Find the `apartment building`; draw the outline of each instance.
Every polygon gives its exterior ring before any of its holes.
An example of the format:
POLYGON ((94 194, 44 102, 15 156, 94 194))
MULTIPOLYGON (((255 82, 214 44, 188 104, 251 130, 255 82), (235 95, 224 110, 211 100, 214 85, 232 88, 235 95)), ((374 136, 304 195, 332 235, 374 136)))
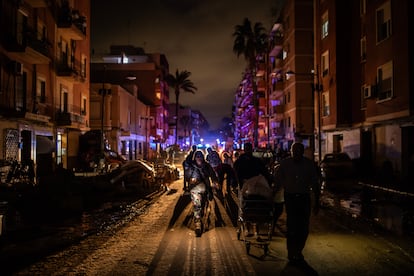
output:
POLYGON ((14 159, 24 163, 34 160, 39 174, 49 173, 53 164, 62 163, 65 168, 76 168, 79 138, 82 132, 89 129, 89 81, 88 77, 89 51, 89 37, 88 20, 90 16, 90 2, 81 0, 39 1, 28 1, 1 0, 0 35, 0 138, 2 142, 0 146, 0 159, 14 159))
POLYGON ((271 43, 269 54, 269 95, 270 135, 274 145, 278 145, 283 149, 288 150, 293 142, 297 141, 301 141, 307 149, 317 152, 319 148, 315 147, 315 142, 318 125, 315 122, 315 91, 313 84, 316 77, 314 73, 313 54, 313 1, 286 1, 280 16, 280 20, 274 24, 269 36, 271 43))
POLYGON ((91 70, 91 104, 95 107, 91 111, 91 129, 102 130, 111 148, 123 155, 128 159, 136 159, 140 158, 153 159, 160 150, 165 148, 169 140, 168 125, 169 109, 169 87, 164 78, 169 74, 169 66, 166 56, 158 53, 148 54, 141 48, 128 45, 112 45, 109 53, 99 54, 92 57, 91 70), (117 87, 116 91, 120 91, 118 96, 113 93, 113 87, 117 87), (122 97, 129 98, 129 100, 121 102, 122 97))
POLYGON ((387 0, 383 1, 365 0, 343 1, 324 0, 315 2, 315 64, 320 65, 323 88, 321 96, 321 119, 325 142, 324 147, 327 152, 346 152, 354 159, 360 160, 362 172, 372 173, 381 176, 389 174, 394 180, 392 185, 402 182, 402 185, 410 185, 413 175, 414 137, 413 94, 412 90, 413 58, 410 52, 412 41, 410 28, 412 19, 409 12, 414 5, 409 1, 387 0))
MULTIPOLYGON (((347 1, 325 0, 287 0, 284 5, 279 17, 269 34, 269 49, 267 57, 257 56, 256 80, 259 93, 259 145, 271 147, 280 146, 286 150, 295 141, 301 141, 312 152, 315 160, 321 160, 326 153, 337 152, 347 152, 357 164, 362 175, 377 176, 381 181, 385 175, 397 186, 405 185, 408 189, 413 181, 414 161, 414 118, 413 114, 414 100, 412 88, 414 56, 410 54, 412 29, 409 12, 413 5, 409 0, 355 0, 347 1)), ((236 90, 234 109, 235 135, 237 142, 251 140, 253 136, 254 114, 250 80, 245 76, 236 90)))

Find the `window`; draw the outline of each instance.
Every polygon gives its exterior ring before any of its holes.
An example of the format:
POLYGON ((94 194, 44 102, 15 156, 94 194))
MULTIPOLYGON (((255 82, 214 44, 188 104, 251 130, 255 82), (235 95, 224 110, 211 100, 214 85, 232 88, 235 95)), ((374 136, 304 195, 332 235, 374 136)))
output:
POLYGON ((367 97, 368 99, 371 95, 371 91, 370 86, 369 86, 365 84, 362 86, 361 87, 361 107, 362 109, 366 108, 367 104, 367 97))
POLYGON ((60 87, 60 92, 61 96, 60 103, 60 111, 64 113, 66 113, 70 111, 69 108, 69 93, 66 87, 61 84, 60 87))
POLYGON ((322 54, 321 58, 322 70, 322 76, 327 76, 329 72, 329 51, 326 51, 326 52, 322 54))
POLYGON ((322 116, 329 116, 330 114, 329 97, 329 91, 327 91, 322 93, 322 116))
POLYGON ((80 75, 81 73, 81 77, 86 78, 86 73, 87 59, 85 55, 82 55, 81 64, 81 68, 80 68, 81 70, 80 75))
POLYGON ((360 57, 362 62, 366 61, 366 38, 365 36, 361 38, 360 43, 360 57))
POLYGON ((36 99, 38 103, 45 103, 46 101, 46 83, 44 79, 39 79, 41 78, 37 79, 37 85, 36 90, 37 88, 36 97, 37 95, 36 99))
POLYGON ((24 71, 22 76, 16 76, 15 84, 16 82, 15 91, 15 110, 18 111, 25 111, 27 85, 27 73, 25 72, 24 71))
POLYGON ((82 106, 81 109, 81 115, 86 115, 87 97, 86 99, 86 97, 82 97, 82 101, 81 106, 82 106))
POLYGON ((60 57, 61 65, 67 67, 69 63, 69 58, 68 56, 69 48, 66 41, 65 40, 61 40, 60 43, 60 57))
POLYGON ((393 83, 392 85, 393 67, 392 62, 389 62, 377 68, 377 90, 378 100, 380 101, 389 99, 393 97, 393 83))
POLYGON ((37 35, 37 40, 44 42, 46 42, 47 36, 47 30, 45 25, 39 20, 37 26, 37 32, 36 37, 37 35))
POLYGON ((19 44, 20 45, 24 45, 26 38, 26 34, 28 23, 28 17, 26 13, 21 10, 19 10, 17 16, 17 20, 16 33, 17 41, 19 44))
POLYGON ((378 9, 376 11, 376 18, 377 38, 377 43, 378 43, 390 37, 391 33, 391 15, 390 2, 388 1, 378 9))
POLYGON ((329 22, 328 17, 328 12, 326 12, 322 15, 321 24, 321 39, 323 39, 327 37, 328 35, 329 22))

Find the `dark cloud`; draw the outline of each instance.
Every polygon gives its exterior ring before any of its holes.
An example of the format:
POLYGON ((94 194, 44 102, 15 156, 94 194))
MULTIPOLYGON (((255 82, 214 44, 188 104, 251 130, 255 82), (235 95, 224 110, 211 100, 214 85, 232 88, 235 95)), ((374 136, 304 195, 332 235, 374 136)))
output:
POLYGON ((192 80, 198 89, 197 94, 186 94, 180 97, 180 103, 199 110, 204 114, 213 128, 217 127, 223 116, 231 116, 231 110, 235 91, 241 79, 246 64, 243 57, 237 58, 232 51, 234 26, 242 23, 243 19, 247 17, 253 22, 261 22, 269 30, 275 18, 271 16, 271 12, 277 4, 278 0, 245 1, 215 0, 153 0, 149 1, 117 0, 102 1, 98 0, 92 0, 92 13, 91 28, 92 46, 96 53, 108 52, 110 44, 129 44, 139 47, 143 47, 147 53, 155 52, 164 53, 169 61, 171 73, 177 69, 190 71, 192 80))

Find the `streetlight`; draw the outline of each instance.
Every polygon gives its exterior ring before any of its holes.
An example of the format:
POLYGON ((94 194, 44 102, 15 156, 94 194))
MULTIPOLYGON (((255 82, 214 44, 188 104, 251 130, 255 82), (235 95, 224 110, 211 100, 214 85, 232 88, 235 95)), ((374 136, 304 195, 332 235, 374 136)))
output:
POLYGON ((105 100, 105 96, 111 94, 111 90, 105 88, 105 81, 106 69, 106 65, 104 65, 103 70, 102 86, 101 90, 100 88, 98 93, 102 96, 101 103, 101 139, 100 144, 101 158, 105 159, 104 158, 104 152, 105 148, 104 143, 104 118, 105 100))
MULTIPOLYGON (((296 75, 311 76, 314 78, 314 82, 312 84, 312 101, 314 104, 314 95, 316 91, 317 93, 317 105, 318 111, 317 115, 318 123, 318 132, 317 136, 318 142, 318 163, 320 163, 322 159, 322 152, 321 121, 321 102, 320 95, 323 90, 323 86, 320 82, 318 65, 316 68, 316 74, 314 70, 313 70, 309 73, 297 73, 293 71, 287 71, 286 74, 287 78, 291 75, 296 75), (316 83, 315 80, 315 76, 316 78, 316 83)), ((314 108, 313 107, 313 112, 315 112, 314 108)), ((314 114, 313 119, 313 121, 315 116, 314 114)), ((315 125, 314 122, 313 125, 315 125)))

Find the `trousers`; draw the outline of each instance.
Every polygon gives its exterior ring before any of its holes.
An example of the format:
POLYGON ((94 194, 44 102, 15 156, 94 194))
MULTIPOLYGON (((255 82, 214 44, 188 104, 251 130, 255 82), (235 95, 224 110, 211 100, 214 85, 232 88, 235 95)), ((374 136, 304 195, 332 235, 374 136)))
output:
POLYGON ((294 260, 303 259, 302 250, 304 249, 309 232, 309 226, 311 210, 311 198, 310 194, 299 194, 285 193, 285 205, 287 225, 287 234, 286 236, 287 242, 288 260, 294 260))

